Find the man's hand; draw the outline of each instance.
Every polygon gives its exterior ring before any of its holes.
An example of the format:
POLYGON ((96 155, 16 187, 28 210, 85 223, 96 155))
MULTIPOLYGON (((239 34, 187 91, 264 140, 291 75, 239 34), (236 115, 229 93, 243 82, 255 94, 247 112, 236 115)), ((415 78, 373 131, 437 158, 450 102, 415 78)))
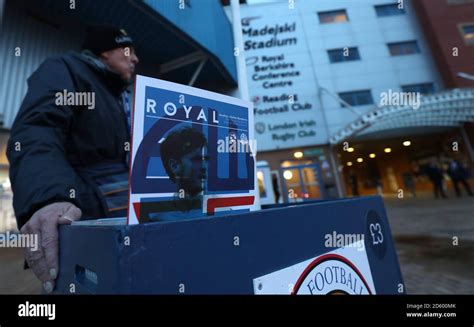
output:
POLYGON ((80 219, 82 215, 81 210, 74 205, 68 202, 58 202, 46 206, 35 212, 28 222, 21 228, 21 233, 26 234, 36 234, 39 243, 36 249, 28 248, 26 250, 25 257, 29 265, 35 274, 42 282, 44 290, 49 294, 54 289, 55 283, 58 273, 58 224, 69 224, 73 221, 80 219))

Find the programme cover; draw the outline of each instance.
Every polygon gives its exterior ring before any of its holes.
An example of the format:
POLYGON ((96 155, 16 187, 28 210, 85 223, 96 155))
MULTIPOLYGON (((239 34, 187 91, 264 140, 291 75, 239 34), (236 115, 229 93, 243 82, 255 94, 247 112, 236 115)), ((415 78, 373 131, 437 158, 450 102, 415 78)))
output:
POLYGON ((222 214, 228 214, 230 209, 235 213, 258 209, 256 189, 256 144, 253 132, 253 105, 249 102, 235 98, 191 87, 138 75, 136 80, 131 153, 130 197, 129 201, 128 224, 134 224, 155 221, 168 221, 212 216, 222 214))

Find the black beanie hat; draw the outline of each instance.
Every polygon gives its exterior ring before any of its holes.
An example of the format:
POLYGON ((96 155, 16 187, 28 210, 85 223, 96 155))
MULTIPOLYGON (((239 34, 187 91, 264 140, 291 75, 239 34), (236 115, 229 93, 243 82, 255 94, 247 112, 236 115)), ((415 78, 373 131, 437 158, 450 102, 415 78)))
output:
POLYGON ((89 50, 98 56, 102 53, 106 51, 122 47, 133 46, 133 41, 126 31, 117 27, 106 25, 89 25, 86 29, 86 36, 82 48, 84 50, 89 50))

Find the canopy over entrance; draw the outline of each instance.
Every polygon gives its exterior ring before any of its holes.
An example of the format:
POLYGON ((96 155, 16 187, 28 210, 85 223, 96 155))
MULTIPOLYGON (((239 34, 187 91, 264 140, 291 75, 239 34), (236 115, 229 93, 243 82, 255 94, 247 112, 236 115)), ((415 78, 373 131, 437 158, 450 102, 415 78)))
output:
POLYGON ((378 107, 365 113, 357 118, 352 122, 331 136, 330 140, 330 144, 337 144, 347 140, 390 137, 440 131, 462 126, 465 122, 474 122, 474 89, 455 89, 428 95, 421 96, 419 107, 407 106, 388 106, 378 107))

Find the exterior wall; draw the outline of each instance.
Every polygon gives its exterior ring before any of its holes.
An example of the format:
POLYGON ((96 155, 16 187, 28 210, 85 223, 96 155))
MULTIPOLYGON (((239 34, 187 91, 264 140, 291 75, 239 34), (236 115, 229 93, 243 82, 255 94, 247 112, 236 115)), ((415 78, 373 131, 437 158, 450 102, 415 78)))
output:
MULTIPOLYGON (((435 90, 443 89, 443 85, 436 71, 429 49, 417 24, 415 15, 411 7, 411 1, 405 1, 405 15, 384 17, 377 17, 373 5, 384 4, 391 2, 383 0, 364 1, 364 7, 356 1, 351 1, 347 9, 350 21, 342 24, 334 24, 318 25, 316 21, 312 20, 312 30, 322 38, 322 42, 312 42, 312 51, 316 59, 315 69, 319 77, 320 85, 333 93, 357 90, 370 89, 375 103, 379 103, 381 93, 391 89, 395 91, 401 91, 401 85, 405 85, 432 82, 435 86, 435 90), (330 64, 325 50, 335 48, 357 46, 362 60, 344 63, 330 64), (410 55, 393 57, 388 50, 387 43, 404 41, 417 40, 422 53, 410 55)), ((343 108, 329 96, 324 96, 323 102, 331 135, 357 117, 347 109, 343 108)), ((368 110, 373 109, 374 105, 354 107, 359 115, 368 110)), ((324 10, 336 9, 327 2, 320 2, 325 4, 324 10)), ((306 14, 306 20, 311 17, 306 14)))
MULTIPOLYGON (((294 69, 300 72, 299 76, 292 78, 275 78, 274 82, 289 80, 293 82, 293 86, 276 87, 269 90, 250 80, 254 71, 250 64, 248 70, 251 97, 268 95, 297 94, 298 100, 304 105, 309 102, 313 109, 298 113, 290 110, 288 112, 255 117, 256 126, 264 124, 267 130, 272 125, 305 120, 315 120, 318 137, 289 142, 275 142, 271 145, 267 136, 256 133, 262 151, 268 151, 299 146, 327 144, 329 136, 353 120, 357 116, 346 108, 342 108, 339 102, 325 92, 322 93, 321 102, 318 98, 318 85, 335 94, 342 92, 370 89, 374 100, 374 105, 354 107, 358 115, 372 109, 379 102, 381 93, 388 90, 401 91, 401 85, 428 83, 434 83, 436 91, 443 89, 443 83, 438 75, 427 44, 419 26, 410 1, 404 1, 406 14, 386 17, 378 17, 373 6, 397 1, 377 0, 369 0, 364 2, 352 1, 339 2, 323 1, 313 1, 297 2, 294 9, 288 9, 288 3, 278 3, 246 6, 242 6, 242 19, 250 18, 249 27, 261 28, 266 25, 270 26, 296 23, 296 30, 292 33, 281 34, 278 38, 296 38, 298 46, 290 45, 259 50, 246 50, 246 58, 283 54, 286 62, 294 64, 294 69), (358 47, 361 60, 341 63, 330 63, 327 50, 345 47, 358 47), (386 43, 416 40, 421 50, 420 54, 392 57, 386 43), (317 12, 346 9, 350 21, 342 23, 328 24, 320 24, 317 12)), ((256 108, 265 109, 275 104, 257 103, 256 108)), ((244 35, 244 40, 260 41, 266 38, 249 38, 244 35)), ((278 105, 285 105, 284 101, 278 105)))
POLYGON ((27 90, 27 79, 48 56, 61 54, 70 49, 79 49, 83 35, 83 29, 76 26, 71 27, 69 23, 61 24, 61 28, 43 18, 27 12, 20 8, 16 1, 7 1, 3 19, 3 23, 0 40, 0 58, 2 58, 3 71, 0 75, 0 107, 4 117, 4 126, 10 128, 27 90))
POLYGON ((474 23, 474 2, 465 1, 463 4, 452 4, 447 0, 418 0, 413 3, 436 60, 437 65, 447 87, 451 88, 460 87, 474 87, 474 82, 457 76, 457 73, 462 72, 474 75, 474 71, 472 63, 472 58, 474 58, 474 46, 469 46, 465 44, 460 32, 459 25, 465 23, 474 23), (453 48, 458 48, 458 56, 453 55, 453 48))

